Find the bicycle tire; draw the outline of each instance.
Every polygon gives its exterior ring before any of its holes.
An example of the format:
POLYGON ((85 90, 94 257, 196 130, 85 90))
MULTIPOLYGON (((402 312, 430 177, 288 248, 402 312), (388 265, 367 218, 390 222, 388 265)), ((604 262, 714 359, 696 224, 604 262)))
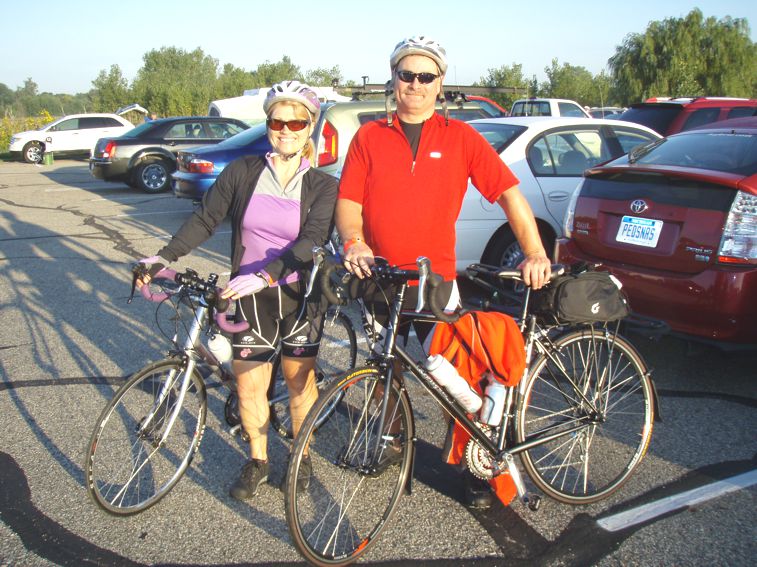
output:
POLYGON ((393 383, 390 419, 396 425, 390 436, 400 449, 388 459, 390 448, 380 448, 378 466, 373 459, 376 443, 389 435, 379 435, 377 423, 381 406, 384 379, 378 369, 366 367, 354 371, 333 384, 318 401, 308 415, 293 446, 285 486, 285 510, 288 527, 295 546, 305 559, 314 565, 335 566, 350 564, 369 550, 396 510, 410 475, 413 450, 414 428, 411 406, 405 390, 393 383), (306 447, 310 454, 312 472, 309 476, 301 464, 306 447), (330 413, 328 419, 320 420, 324 412, 330 413), (322 422, 316 433, 316 423, 322 422))
POLYGON ((516 415, 516 440, 520 444, 539 435, 554 433, 578 426, 573 432, 522 452, 521 460, 526 471, 536 485, 548 496, 567 504, 588 504, 608 497, 626 482, 644 457, 652 435, 654 412, 653 390, 646 364, 633 346, 623 337, 603 329, 587 329, 572 331, 556 338, 551 355, 542 353, 535 362, 528 376, 516 415), (570 383, 568 376, 591 402, 587 404, 570 383))
MULTIPOLYGON (((331 307, 327 313, 316 363, 316 384, 319 390, 319 396, 330 386, 332 382, 355 368, 356 364, 358 351, 356 333, 351 320, 348 315, 341 311, 335 311, 331 307)), ((270 423, 274 430, 284 438, 292 439, 291 416, 289 409, 289 395, 287 386, 280 368, 280 356, 277 356, 273 365, 271 391, 269 396, 270 404, 270 423)), ((324 412, 322 419, 328 418, 328 412, 324 412)))
POLYGON ((135 374, 118 390, 102 412, 88 444, 84 468, 87 488, 90 495, 101 508, 114 515, 129 515, 138 513, 152 506, 162 499, 180 479, 190 464, 200 444, 205 426, 207 403, 205 384, 198 372, 194 371, 184 399, 183 407, 166 439, 159 443, 166 421, 175 406, 185 363, 177 359, 166 359, 146 367, 135 374), (168 380, 174 382, 163 401, 159 402, 157 398, 163 383, 168 380), (153 413, 152 426, 146 426, 145 420, 153 413))

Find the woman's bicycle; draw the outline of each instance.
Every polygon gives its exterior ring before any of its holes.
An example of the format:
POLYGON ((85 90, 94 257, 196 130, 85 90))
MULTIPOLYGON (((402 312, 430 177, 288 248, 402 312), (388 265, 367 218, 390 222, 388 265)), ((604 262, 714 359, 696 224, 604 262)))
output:
MULTIPOLYGON (((507 388, 499 426, 484 426, 475 415, 468 414, 396 340, 400 320, 451 321, 458 315, 444 314, 433 294, 439 281, 430 275, 428 261, 419 258, 417 269, 410 270, 384 265, 373 266, 373 280, 382 287, 391 283, 395 290, 390 296, 390 318, 382 352, 332 384, 310 411, 293 446, 285 487, 286 518, 293 542, 305 559, 316 565, 347 565, 371 548, 395 511, 402 495, 411 491, 416 432, 410 394, 402 374, 395 373, 393 361, 398 360, 471 438, 466 449, 466 464, 473 474, 485 480, 509 472, 521 498, 532 509, 538 508, 538 495, 528 493, 514 458, 517 454, 529 478, 542 492, 566 504, 587 504, 607 497, 621 487, 641 462, 651 439, 655 405, 655 395, 647 366, 635 348, 610 325, 576 325, 565 328, 542 318, 530 310, 531 289, 525 288, 517 321, 524 338, 526 350, 526 371, 517 386, 507 388), (421 279, 421 289, 428 287, 428 303, 432 313, 400 310, 409 281, 421 279), (301 466, 306 450, 312 461, 312 470, 301 466)), ((520 280, 520 272, 472 265, 473 280, 494 280, 493 289, 508 288, 505 284, 520 280)), ((322 288, 325 294, 333 282, 346 283, 350 276, 334 277, 334 264, 322 273, 322 288)), ((344 287, 338 286, 327 294, 334 303, 345 301, 344 287)))
MULTIPOLYGON (((158 302, 157 318, 161 308, 169 314, 161 319, 168 322, 173 348, 166 359, 148 365, 131 376, 118 390, 102 412, 88 444, 84 468, 88 492, 97 504, 113 515, 127 515, 140 512, 155 504, 169 492, 187 470, 202 441, 207 411, 206 370, 213 371, 230 390, 225 407, 225 417, 234 432, 240 430, 234 379, 231 369, 220 362, 203 341, 203 336, 214 337, 221 329, 228 333, 242 331, 241 327, 227 319, 228 300, 221 299, 215 273, 204 279, 191 269, 179 274, 172 270, 163 270, 154 277, 150 285, 142 286, 141 293, 147 299, 158 302)), ((341 311, 330 306, 316 364, 317 387, 322 390, 346 370, 355 367, 357 356, 357 338, 350 318, 341 311)), ((280 358, 276 356, 269 399, 271 424, 279 434, 291 438, 288 392, 279 368, 280 358)), ((138 265, 134 277, 140 274, 138 265)))

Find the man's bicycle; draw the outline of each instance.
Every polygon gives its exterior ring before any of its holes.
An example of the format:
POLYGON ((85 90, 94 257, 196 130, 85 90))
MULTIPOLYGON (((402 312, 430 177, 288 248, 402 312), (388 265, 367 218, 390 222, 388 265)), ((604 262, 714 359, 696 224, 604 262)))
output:
MULTIPOLYGON (((230 389, 224 412, 233 432, 240 431, 234 377, 231 369, 221 363, 205 344, 203 337, 214 337, 221 329, 228 333, 242 331, 241 327, 227 319, 228 300, 221 299, 215 273, 204 279, 191 269, 178 274, 171 269, 157 273, 151 284, 141 287, 143 297, 158 303, 156 318, 171 329, 162 329, 174 346, 165 359, 148 365, 134 374, 116 392, 99 417, 88 445, 84 467, 88 492, 97 504, 112 515, 136 514, 155 504, 171 490, 188 468, 202 441, 207 411, 206 375, 212 372, 230 389), (159 319, 160 310, 168 314, 159 319)), ((316 368, 317 386, 321 390, 347 369, 354 368, 357 357, 357 339, 351 320, 344 312, 331 307, 326 318, 316 368)), ((269 399, 271 426, 282 436, 291 437, 288 390, 280 371, 278 355, 274 363, 269 399)))
MULTIPOLYGON (((475 415, 468 414, 396 340, 400 320, 451 321, 457 316, 444 313, 433 295, 438 281, 429 275, 428 261, 419 258, 417 269, 410 270, 384 265, 373 266, 373 280, 382 287, 391 284, 395 291, 389 295, 390 317, 382 352, 369 359, 366 366, 358 368, 333 382, 310 411, 293 446, 285 487, 286 520, 295 545, 304 558, 315 565, 346 565, 358 559, 373 545, 395 511, 402 495, 411 491, 416 432, 410 394, 402 374, 395 374, 393 362, 398 360, 471 438, 466 449, 466 464, 473 474, 486 480, 509 472, 521 499, 536 510, 540 497, 528 494, 514 459, 517 454, 527 475, 542 492, 566 504, 587 504, 607 497, 622 486, 641 462, 651 439, 656 400, 648 368, 636 349, 610 325, 578 325, 563 327, 544 319, 530 310, 531 288, 518 297, 522 304, 517 320, 526 345, 526 370, 518 385, 508 388, 498 426, 484 426, 475 415), (432 312, 400 311, 408 282, 419 279, 429 289, 428 304, 432 312), (300 465, 306 450, 312 461, 312 473, 300 465)), ((473 279, 493 279, 495 288, 507 289, 506 283, 520 280, 520 272, 472 265, 473 279)), ((327 294, 333 302, 343 302, 349 276, 334 277, 334 264, 323 272, 322 286, 324 294, 335 281, 341 284, 327 294)))

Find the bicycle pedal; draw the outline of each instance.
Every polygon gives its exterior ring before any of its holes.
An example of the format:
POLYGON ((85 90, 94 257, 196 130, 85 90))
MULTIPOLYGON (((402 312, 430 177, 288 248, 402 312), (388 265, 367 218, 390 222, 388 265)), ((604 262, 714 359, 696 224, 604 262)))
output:
POLYGON ((522 500, 528 507, 530 511, 536 512, 540 508, 541 502, 541 498, 539 495, 527 494, 523 496, 522 500))

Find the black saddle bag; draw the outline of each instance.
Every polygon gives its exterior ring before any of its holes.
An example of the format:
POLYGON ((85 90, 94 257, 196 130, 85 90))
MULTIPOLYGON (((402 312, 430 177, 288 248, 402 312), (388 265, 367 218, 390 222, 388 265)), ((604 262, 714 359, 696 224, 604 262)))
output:
POLYGON ((585 271, 560 276, 541 289, 532 294, 531 308, 544 322, 561 324, 587 323, 616 321, 629 315, 630 309, 626 299, 620 288, 620 283, 607 272, 593 271, 585 271))

